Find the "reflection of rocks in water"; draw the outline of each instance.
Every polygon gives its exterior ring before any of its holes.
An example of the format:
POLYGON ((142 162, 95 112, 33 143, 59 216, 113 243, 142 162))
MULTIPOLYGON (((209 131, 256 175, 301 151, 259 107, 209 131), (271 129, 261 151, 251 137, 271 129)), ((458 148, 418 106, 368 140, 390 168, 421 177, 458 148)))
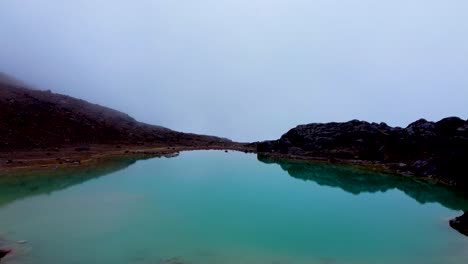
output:
MULTIPOLYGON (((55 170, 25 171, 12 174, 0 174, 0 207, 16 200, 36 195, 46 194, 80 184, 92 179, 104 176, 111 173, 124 169, 145 157, 136 156, 138 157, 117 157, 98 160, 86 166, 80 167, 66 167, 55 170)), ((30 245, 24 243, 20 243, 2 240, 2 237, 8 237, 0 234, 0 248, 10 248, 14 251, 7 258, 9 263, 24 263, 24 259, 28 254, 31 249, 30 245)))
POLYGON ((467 236, 468 236, 468 212, 466 212, 461 216, 457 217, 451 220, 450 221, 449 223, 451 227, 463 234, 467 236))
POLYGON ((279 164, 283 170, 287 171, 290 176, 307 181, 312 181, 322 186, 336 187, 353 194, 383 192, 394 189, 400 190, 420 203, 436 202, 448 208, 456 210, 464 210, 468 211, 468 196, 447 186, 424 180, 395 175, 390 175, 359 170, 351 167, 328 164, 310 163, 295 161, 288 162, 275 160, 259 156, 258 158, 261 162, 279 164))
POLYGON ((286 133, 277 140, 257 142, 257 152, 266 154, 277 153, 288 156, 294 156, 330 159, 338 159, 349 162, 359 160, 357 161, 379 162, 389 169, 399 173, 415 175, 426 178, 435 178, 451 186, 468 187, 468 180, 465 166, 468 159, 468 121, 457 117, 449 117, 436 122, 432 122, 422 119, 412 123, 405 128, 391 127, 384 123, 369 123, 364 121, 354 120, 347 122, 315 123, 297 126, 286 133))
POLYGON ((10 241, 3 239, 3 237, 0 237, 0 263, 6 263, 13 264, 17 263, 20 264, 29 263, 33 263, 31 262, 27 262, 26 258, 29 254, 31 250, 31 246, 27 244, 10 241), (5 254, 8 250, 8 254, 4 255, 2 254, 2 250, 5 254))
POLYGON ((24 198, 30 196, 50 193, 54 191, 61 190, 77 184, 121 170, 135 163, 141 157, 117 157, 113 158, 99 160, 92 164, 81 167, 72 167, 60 168, 56 170, 30 171, 11 174, 0 175, 0 206, 4 205, 18 199, 24 198))
POLYGON ((150 258, 140 257, 130 262, 133 264, 190 264, 190 262, 188 262, 179 257, 173 257, 158 259, 150 258))
POLYGON ((333 264, 337 263, 335 259, 329 257, 325 257, 323 258, 319 258, 319 263, 322 264, 333 264))
POLYGON ((189 263, 182 260, 181 258, 177 257, 171 257, 173 258, 164 259, 159 261, 158 264, 189 264, 189 263))
MULTIPOLYGON (((307 181, 312 181, 322 186, 336 187, 353 194, 381 192, 385 192, 392 189, 397 189, 403 192, 420 203, 436 202, 450 209, 457 210, 468 211, 468 196, 462 192, 446 186, 429 181, 394 175, 389 175, 358 170, 350 167, 327 164, 309 163, 295 161, 289 162, 276 160, 258 156, 259 160, 268 164, 272 163, 280 165, 283 170, 287 171, 290 176, 307 181)), ((464 234, 468 234, 468 216, 466 212, 464 215, 451 221, 450 225, 457 230, 464 234)))
POLYGON ((12 251, 12 249, 6 247, 6 245, 5 241, 0 238, 0 261, 5 257, 9 255, 12 251))

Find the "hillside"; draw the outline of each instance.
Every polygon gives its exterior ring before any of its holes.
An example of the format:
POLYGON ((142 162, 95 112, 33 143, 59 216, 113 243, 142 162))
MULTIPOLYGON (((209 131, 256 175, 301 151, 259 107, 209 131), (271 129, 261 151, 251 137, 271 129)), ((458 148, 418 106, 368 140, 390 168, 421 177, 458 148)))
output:
POLYGON ((126 145, 182 146, 209 146, 219 144, 231 144, 229 140, 217 137, 207 136, 178 132, 159 126, 151 125, 139 122, 126 114, 112 109, 68 96, 40 90, 27 88, 25 84, 3 74, 0 78, 0 151, 26 150, 33 149, 56 148, 67 146, 76 146, 93 144, 126 145))

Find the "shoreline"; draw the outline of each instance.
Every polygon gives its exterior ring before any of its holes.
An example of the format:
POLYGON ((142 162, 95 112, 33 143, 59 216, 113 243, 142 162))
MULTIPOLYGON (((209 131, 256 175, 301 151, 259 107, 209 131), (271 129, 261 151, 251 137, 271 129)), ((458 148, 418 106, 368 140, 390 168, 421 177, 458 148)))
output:
POLYGON ((369 172, 380 173, 395 176, 404 177, 415 180, 423 180, 442 185, 459 190, 455 184, 431 177, 420 176, 409 171, 395 169, 396 167, 400 167, 400 163, 385 163, 373 161, 361 160, 355 159, 351 160, 347 159, 328 158, 322 157, 305 156, 288 154, 257 152, 258 157, 262 157, 274 161, 279 161, 296 162, 312 164, 314 163, 330 165, 344 166, 369 172))
POLYGON ((224 144, 181 146, 142 145, 92 145, 86 146, 86 150, 81 150, 82 146, 69 146, 58 149, 34 150, 0 151, 0 175, 27 170, 40 170, 55 169, 73 167, 84 167, 87 165, 92 164, 104 159, 119 157, 130 157, 141 156, 142 158, 161 157, 173 157, 184 151, 205 150, 225 150, 238 151, 248 153, 256 153, 256 149, 246 144, 233 142, 232 144, 224 144))
MULTIPOLYGON (((10 152, 0 152, 0 159, 2 163, 0 167, 0 177, 8 182, 15 179, 25 179, 42 174, 55 179, 55 173, 66 173, 80 171, 96 171, 96 168, 101 168, 107 162, 111 162, 128 159, 133 161, 164 157, 169 158, 178 156, 179 152, 204 150, 235 151, 255 154, 258 161, 272 164, 282 161, 294 163, 313 164, 320 164, 351 169, 370 173, 385 174, 391 177, 402 177, 408 180, 426 184, 430 184, 431 188, 437 186, 446 188, 451 192, 456 192, 462 190, 456 186, 440 180, 436 178, 419 176, 410 172, 396 169, 397 163, 390 164, 363 160, 335 159, 321 157, 305 156, 272 152, 270 153, 258 152, 254 144, 234 143, 224 144, 180 146, 142 145, 123 145, 119 146, 103 145, 91 145, 87 151, 78 151, 76 146, 71 146, 61 149, 53 154, 47 155, 47 150, 22 151, 10 152), (16 159, 9 164, 3 164, 6 156, 16 159)), ((450 220, 450 226, 461 233, 466 235, 466 211, 465 214, 454 218, 450 220)), ((466 198, 466 191, 459 194, 466 198)))
POLYGON ((316 163, 351 167, 357 169, 370 172, 381 173, 418 180, 426 180, 435 183, 442 184, 449 187, 458 188, 455 184, 435 178, 431 177, 420 176, 409 171, 405 171, 400 163, 386 163, 355 159, 354 160, 320 157, 306 156, 290 154, 284 154, 273 152, 258 152, 255 146, 250 143, 233 143, 208 145, 174 146, 148 145, 89 145, 89 150, 81 151, 75 150, 83 146, 67 146, 54 151, 53 149, 39 150, 0 151, 0 177, 3 175, 23 171, 41 171, 53 169, 86 167, 110 158, 127 157, 155 158, 160 157, 175 157, 181 152, 187 151, 208 150, 229 150, 257 154, 257 158, 261 157, 275 161, 283 161, 307 163, 316 163))

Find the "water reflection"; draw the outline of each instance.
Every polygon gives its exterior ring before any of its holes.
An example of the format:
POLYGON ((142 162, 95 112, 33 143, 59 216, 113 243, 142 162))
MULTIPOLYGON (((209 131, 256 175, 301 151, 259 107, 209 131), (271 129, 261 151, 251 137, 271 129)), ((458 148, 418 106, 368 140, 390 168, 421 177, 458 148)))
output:
POLYGON ((259 155, 258 160, 264 163, 280 165, 283 170, 287 171, 290 176, 307 181, 312 181, 322 186, 336 187, 353 194, 383 192, 394 189, 400 190, 420 203, 425 203, 436 202, 450 209, 468 211, 468 196, 462 192, 453 189, 443 185, 423 180, 400 176, 390 175, 363 171, 350 167, 326 164, 288 161, 282 161, 259 155))
POLYGON ((312 181, 322 186, 336 187, 353 194, 383 192, 394 189, 400 190, 421 204, 435 202, 454 210, 460 210, 465 211, 463 215, 450 221, 450 226, 468 237, 468 194, 434 182, 400 176, 383 174, 364 171, 350 167, 327 164, 313 163, 309 163, 297 161, 283 161, 275 159, 262 155, 258 155, 258 160, 264 163, 271 164, 277 164, 291 176, 295 178, 307 181, 312 181))
MULTIPOLYGON (((292 177, 306 181, 312 181, 322 186, 336 187, 353 194, 383 192, 394 189, 400 190, 420 203, 437 203, 454 210, 468 211, 468 199, 467 195, 443 185, 427 181, 405 177, 368 172, 355 169, 350 167, 315 163, 280 161, 259 155, 258 160, 264 163, 277 164, 292 177)), ((101 160, 87 166, 72 167, 55 170, 16 173, 0 175, 0 207, 19 199, 31 196, 51 193, 60 190, 125 169, 137 161, 149 157, 141 157, 121 157, 101 160)), ((463 220, 463 223, 451 226, 466 234, 466 224, 463 220)), ((463 217, 460 221, 467 218, 463 217)))
POLYGON ((51 169, 47 169, 38 171, 25 171, 13 173, 8 173, 0 174, 0 207, 19 199, 25 198, 31 196, 49 193, 67 188, 87 181, 93 179, 107 175, 126 168, 133 164, 138 160, 142 160, 142 157, 115 157, 113 158, 101 159, 84 166, 61 168, 55 170, 51 169))

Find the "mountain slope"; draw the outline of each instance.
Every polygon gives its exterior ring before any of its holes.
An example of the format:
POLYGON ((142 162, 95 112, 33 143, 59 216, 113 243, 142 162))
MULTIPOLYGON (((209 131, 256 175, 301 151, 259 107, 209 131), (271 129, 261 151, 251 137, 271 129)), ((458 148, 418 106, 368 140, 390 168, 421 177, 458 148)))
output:
POLYGON ((231 142, 223 138, 177 132, 163 127, 151 125, 139 122, 128 115, 118 111, 82 100, 48 91, 43 91, 25 88, 23 83, 14 80, 3 75, 0 79, 0 150, 10 150, 57 147, 69 145, 96 144, 123 144, 140 145, 144 144, 161 145, 177 145, 181 146, 222 144, 231 142))
POLYGON ((21 87, 37 90, 37 89, 28 84, 9 75, 4 73, 0 72, 0 84, 17 87, 21 87))

